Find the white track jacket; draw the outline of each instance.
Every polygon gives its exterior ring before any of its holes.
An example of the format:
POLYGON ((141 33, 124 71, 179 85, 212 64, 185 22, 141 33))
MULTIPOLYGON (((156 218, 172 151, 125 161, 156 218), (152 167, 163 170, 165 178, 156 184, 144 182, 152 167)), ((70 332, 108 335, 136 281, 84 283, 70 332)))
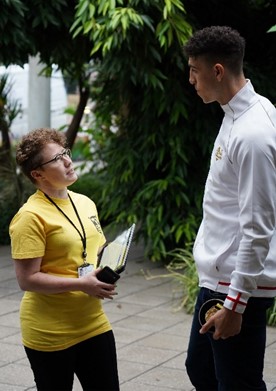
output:
POLYGON ((270 101, 256 93, 249 79, 246 85, 234 96, 228 104, 221 106, 225 114, 220 130, 215 142, 211 158, 211 164, 206 184, 203 205, 203 219, 194 244, 194 255, 199 276, 199 286, 227 294, 224 307, 243 314, 250 296, 259 297, 276 297, 276 137, 276 109, 270 101))

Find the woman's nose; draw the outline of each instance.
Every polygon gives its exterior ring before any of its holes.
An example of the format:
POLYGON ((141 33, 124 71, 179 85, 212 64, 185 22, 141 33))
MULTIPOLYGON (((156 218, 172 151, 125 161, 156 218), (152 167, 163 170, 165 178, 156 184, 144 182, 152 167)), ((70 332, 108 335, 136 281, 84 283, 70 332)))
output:
POLYGON ((71 156, 67 155, 63 155, 62 157, 63 161, 67 164, 71 164, 72 163, 72 159, 71 156))

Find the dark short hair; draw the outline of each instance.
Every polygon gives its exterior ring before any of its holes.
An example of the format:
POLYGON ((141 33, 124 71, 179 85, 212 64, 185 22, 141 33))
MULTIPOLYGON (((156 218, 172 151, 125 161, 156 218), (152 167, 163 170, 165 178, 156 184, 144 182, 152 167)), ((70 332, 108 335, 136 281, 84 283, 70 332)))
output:
POLYGON ((245 47, 245 40, 239 33, 239 32, 227 26, 209 26, 195 32, 184 47, 184 52, 187 57, 203 57, 211 63, 220 63, 228 68, 233 74, 239 74, 242 72, 245 47))
POLYGON ((23 173, 25 175, 33 182, 35 182, 31 175, 31 171, 36 167, 43 163, 42 160, 41 151, 43 150, 44 146, 50 143, 55 143, 63 147, 67 146, 66 145, 66 138, 63 132, 48 128, 39 128, 34 130, 23 136, 21 142, 17 145, 16 154, 16 163, 20 166, 23 173))

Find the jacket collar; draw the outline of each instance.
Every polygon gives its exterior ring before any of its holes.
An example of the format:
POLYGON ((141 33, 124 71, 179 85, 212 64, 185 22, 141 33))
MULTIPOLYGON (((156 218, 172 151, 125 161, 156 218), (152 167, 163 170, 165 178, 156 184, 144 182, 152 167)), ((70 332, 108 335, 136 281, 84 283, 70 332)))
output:
POLYGON ((244 87, 240 89, 236 95, 226 104, 221 106, 226 115, 232 116, 234 121, 235 120, 246 111, 253 105, 258 101, 258 95, 255 91, 251 82, 248 78, 247 82, 244 87))

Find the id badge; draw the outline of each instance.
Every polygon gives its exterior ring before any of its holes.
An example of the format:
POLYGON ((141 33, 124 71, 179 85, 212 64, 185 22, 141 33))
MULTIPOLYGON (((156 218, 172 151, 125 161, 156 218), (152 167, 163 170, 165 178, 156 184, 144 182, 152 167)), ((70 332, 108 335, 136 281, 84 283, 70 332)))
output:
POLYGON ((90 272, 94 270, 94 269, 93 265, 88 263, 86 263, 82 264, 79 268, 78 266, 78 274, 79 278, 84 276, 90 272))

